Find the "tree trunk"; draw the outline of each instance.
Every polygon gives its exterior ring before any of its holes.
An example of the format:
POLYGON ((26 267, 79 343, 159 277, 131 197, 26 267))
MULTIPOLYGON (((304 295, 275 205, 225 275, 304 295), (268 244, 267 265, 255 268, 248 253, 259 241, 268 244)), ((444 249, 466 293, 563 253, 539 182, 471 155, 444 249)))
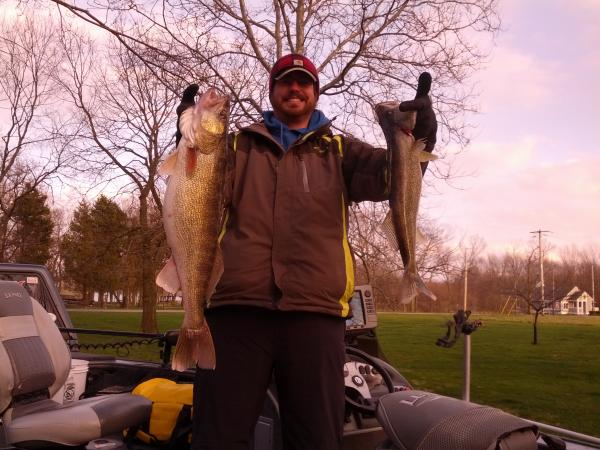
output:
POLYGON ((142 240, 141 243, 141 266, 142 274, 141 283, 142 311, 141 332, 154 333, 158 332, 156 313, 156 286, 154 280, 155 276, 153 268, 153 256, 151 250, 152 237, 150 234, 148 224, 148 205, 147 201, 148 191, 144 190, 140 196, 140 207, 139 216, 142 240))
POLYGON ((90 306, 93 302, 92 294, 91 293, 86 285, 85 284, 82 288, 82 302, 84 306, 90 306))
POLYGON ((5 252, 7 246, 8 234, 8 219, 5 215, 0 221, 0 261, 6 262, 5 252))
POLYGON ((538 342, 538 334, 537 325, 539 313, 540 312, 536 310, 535 314, 533 330, 534 331, 533 336, 533 345, 536 345, 538 342))
POLYGON ((121 308, 123 309, 127 309, 129 305, 129 289, 127 288, 122 291, 122 297, 121 308))

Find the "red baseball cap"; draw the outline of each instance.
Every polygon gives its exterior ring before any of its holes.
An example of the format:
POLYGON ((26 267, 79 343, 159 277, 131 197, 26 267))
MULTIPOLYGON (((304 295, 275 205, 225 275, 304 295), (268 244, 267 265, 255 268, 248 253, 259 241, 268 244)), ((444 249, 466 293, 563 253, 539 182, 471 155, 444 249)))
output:
POLYGON ((275 81, 280 79, 292 71, 302 71, 309 75, 314 81, 317 93, 319 89, 319 81, 317 69, 311 61, 305 56, 298 54, 289 54, 278 59, 271 69, 269 80, 269 92, 272 92, 275 81))

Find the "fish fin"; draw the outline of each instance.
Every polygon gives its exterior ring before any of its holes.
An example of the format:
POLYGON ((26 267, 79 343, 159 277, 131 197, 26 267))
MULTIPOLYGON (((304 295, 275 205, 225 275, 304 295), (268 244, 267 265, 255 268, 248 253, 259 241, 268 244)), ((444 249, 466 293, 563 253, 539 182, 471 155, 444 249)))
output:
POLYGON ((216 359, 214 345, 211 333, 205 320, 199 329, 182 327, 180 331, 177 343, 175 348, 171 365, 173 370, 182 371, 197 366, 203 369, 214 369, 216 365, 216 359))
POLYGON ((439 158, 438 157, 438 156, 434 154, 421 150, 419 154, 419 161, 422 162, 433 161, 439 158))
POLYGON ((194 122, 195 108, 186 108, 181 114, 179 120, 179 128, 183 138, 187 140, 188 144, 186 145, 193 145, 195 140, 194 135, 194 122))
POLYGON ((400 302, 403 304, 407 304, 411 302, 416 298, 418 294, 421 294, 433 301, 437 301, 437 297, 432 291, 427 288, 419 275, 405 272, 401 283, 400 292, 400 302))
POLYGON ((384 236, 390 245, 392 249, 396 250, 400 249, 399 243, 397 239, 396 234, 394 227, 391 212, 389 210, 383 221, 380 225, 380 228, 384 236))
POLYGON ((425 139, 417 139, 419 140, 415 140, 412 147, 412 151, 423 152, 426 146, 426 142, 425 139))
POLYGON ((159 273, 156 278, 156 284, 162 288, 166 291, 172 293, 176 293, 180 288, 180 282, 176 266, 172 255, 167 261, 165 265, 159 273))
POLYGON ((432 301, 436 301, 437 300, 437 296, 426 286, 420 276, 417 276, 416 284, 417 290, 418 288, 419 293, 423 295, 432 301))
POLYGON ((178 152, 177 150, 172 153, 168 155, 158 167, 158 174, 165 176, 169 176, 174 174, 176 169, 177 157, 178 152))
POLYGON ((191 147, 189 147, 185 150, 186 152, 186 174, 188 177, 193 175, 197 165, 197 157, 198 157, 197 153, 195 149, 191 147))

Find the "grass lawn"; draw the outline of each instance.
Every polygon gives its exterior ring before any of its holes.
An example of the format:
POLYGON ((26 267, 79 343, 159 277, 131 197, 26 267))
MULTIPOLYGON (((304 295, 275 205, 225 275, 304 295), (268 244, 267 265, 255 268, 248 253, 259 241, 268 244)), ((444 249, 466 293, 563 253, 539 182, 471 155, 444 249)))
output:
MULTIPOLYGON (((123 331, 140 331, 141 311, 101 310, 70 310, 69 313, 75 328, 123 331)), ((79 334, 79 341, 82 345, 81 351, 86 352, 108 354, 133 359, 155 361, 161 361, 160 348, 157 343, 146 344, 142 345, 135 344, 118 348, 110 346, 111 343, 119 343, 131 341, 139 341, 141 338, 104 336, 79 334), (104 344, 110 344, 105 348, 100 348, 104 344)), ((183 311, 174 311, 172 312, 157 312, 157 319, 160 332, 179 328, 183 318, 183 311)))
MULTIPOLYGON (((473 315, 472 319, 481 319, 485 324, 472 335, 471 401, 495 406, 523 417, 600 437, 600 317, 542 316, 539 321, 538 332, 539 345, 532 345, 532 316, 473 315)), ((446 334, 445 322, 451 318, 451 314, 405 314, 385 313, 379 315, 378 337, 386 357, 416 388, 460 398, 462 394, 463 352, 462 338, 453 348, 447 349, 435 346, 436 339, 446 334)), ((141 312, 83 311, 70 311, 75 327, 134 331, 139 329, 141 312)), ((157 314, 160 331, 179 328, 182 318, 182 312, 159 312, 157 314)), ((158 360, 158 347, 154 346, 133 347, 131 354, 120 351, 121 356, 158 360)), ((113 338, 82 337, 83 342, 106 342, 113 338)), ((116 353, 109 349, 104 352, 116 353)))
MULTIPOLYGON (((471 401, 495 406, 523 417, 600 437, 600 317, 540 317, 538 324, 538 345, 531 345, 533 334, 532 317, 524 316, 512 317, 474 314, 472 319, 481 319, 485 324, 472 335, 471 401)), ((435 340, 445 334, 445 323, 452 315, 380 314, 378 334, 385 355, 416 388, 460 398, 462 394, 463 354, 463 339, 450 349, 436 347, 435 340)))

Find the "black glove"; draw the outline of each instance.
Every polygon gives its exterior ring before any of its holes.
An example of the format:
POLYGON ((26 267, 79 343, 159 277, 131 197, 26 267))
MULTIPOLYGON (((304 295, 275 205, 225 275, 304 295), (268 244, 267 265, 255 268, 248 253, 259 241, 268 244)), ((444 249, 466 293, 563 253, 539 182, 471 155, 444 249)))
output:
POLYGON ((177 119, 176 140, 176 146, 177 146, 182 136, 180 131, 179 124, 180 117, 182 112, 191 107, 195 106, 195 97, 198 92, 199 88, 199 84, 191 84, 184 90, 182 95, 180 104, 176 108, 177 119))
POLYGON ((423 97, 428 95, 430 91, 431 87, 432 79, 431 75, 427 72, 424 72, 419 75, 418 82, 416 97, 417 98, 423 97))

